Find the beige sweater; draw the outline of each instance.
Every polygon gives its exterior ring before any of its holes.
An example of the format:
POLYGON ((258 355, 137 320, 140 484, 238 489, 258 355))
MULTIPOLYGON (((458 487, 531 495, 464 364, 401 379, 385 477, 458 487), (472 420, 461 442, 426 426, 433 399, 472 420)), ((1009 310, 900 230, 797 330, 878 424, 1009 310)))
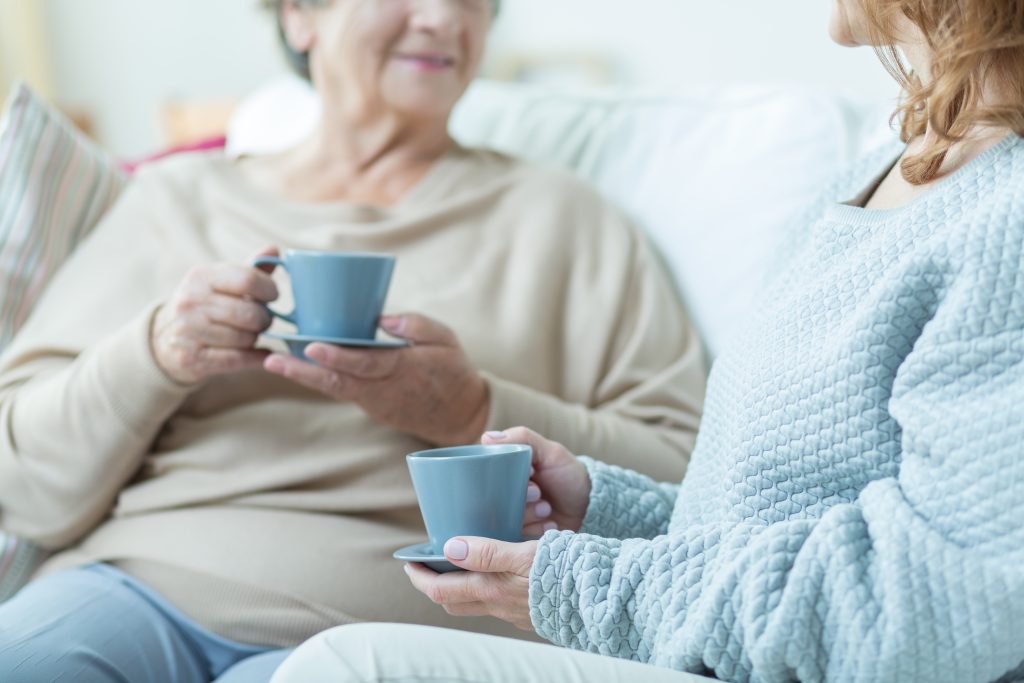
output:
MULTIPOLYGON (((237 641, 286 647, 334 624, 360 620, 408 621, 510 633, 495 621, 453 619, 412 589, 392 551, 425 537, 403 455, 431 445, 372 421, 354 404, 338 404, 278 377, 255 371, 213 379, 194 391, 174 384, 155 365, 148 343, 149 319, 191 266, 214 261, 241 262, 264 245, 323 250, 386 251, 399 256, 386 311, 423 313, 450 325, 491 386, 490 429, 527 425, 575 450, 669 480, 681 477, 692 448, 705 386, 701 350, 669 282, 639 234, 595 193, 566 174, 530 166, 494 153, 458 149, 445 157, 395 207, 381 209, 341 204, 300 205, 275 198, 249 184, 233 162, 216 153, 179 157, 142 171, 107 217, 56 277, 32 316, 0 362, 0 526, 58 550, 46 572, 96 560, 114 563, 143 579, 207 628, 237 641)), ((286 277, 278 272, 282 310, 291 307, 286 277)))

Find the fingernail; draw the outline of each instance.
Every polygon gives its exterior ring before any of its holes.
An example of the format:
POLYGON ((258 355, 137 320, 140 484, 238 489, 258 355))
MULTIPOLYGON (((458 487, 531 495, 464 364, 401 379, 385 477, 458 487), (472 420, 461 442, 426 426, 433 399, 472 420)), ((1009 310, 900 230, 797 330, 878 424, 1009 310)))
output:
POLYGON ((544 532, 558 529, 558 525, 554 522, 548 522, 543 525, 544 532))
POLYGON ((401 332, 404 322, 404 318, 400 316, 381 316, 379 323, 381 327, 390 332, 399 333, 401 332))
POLYGON ((527 502, 535 502, 539 500, 541 496, 541 492, 539 488, 532 487, 528 487, 527 494, 527 502))
POLYGON ((503 440, 507 438, 507 435, 502 431, 489 431, 484 434, 490 439, 495 440, 503 440))
POLYGON ((552 510, 551 505, 546 501, 542 501, 535 506, 535 513, 539 518, 543 518, 547 517, 551 514, 552 510))
POLYGON ((412 569, 408 564, 404 564, 403 567, 404 572, 408 575, 411 575, 412 571, 412 569))
POLYGON ((468 543, 460 539, 451 539, 445 544, 444 549, 445 555, 450 558, 456 560, 464 560, 468 555, 468 543))
POLYGON ((324 361, 324 351, 320 346, 312 345, 303 352, 307 357, 313 360, 320 361, 324 361))
POLYGON ((274 372, 282 372, 285 366, 284 361, 278 354, 274 354, 267 357, 264 362, 264 367, 267 371, 274 372))

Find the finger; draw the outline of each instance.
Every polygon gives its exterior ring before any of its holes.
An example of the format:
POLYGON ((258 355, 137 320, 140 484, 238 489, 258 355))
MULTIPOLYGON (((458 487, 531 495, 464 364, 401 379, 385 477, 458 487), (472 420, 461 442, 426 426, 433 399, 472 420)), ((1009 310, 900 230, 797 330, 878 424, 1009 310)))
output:
POLYGON ((439 322, 418 314, 407 314, 382 316, 379 321, 380 327, 390 334, 397 337, 421 344, 431 344, 447 346, 457 346, 458 342, 455 334, 450 328, 439 322))
POLYGON ((457 566, 472 572, 491 573, 506 572, 527 575, 532 564, 534 551, 531 543, 510 543, 482 537, 456 537, 447 541, 444 547, 445 558, 457 566))
MULTIPOLYGON (((249 259, 250 263, 258 258, 266 256, 277 257, 281 254, 277 246, 269 245, 254 253, 249 259)), ((257 269, 265 273, 270 274, 275 270, 275 266, 271 264, 267 264, 258 266, 257 269)))
POLYGON ((278 291, 276 285, 270 275, 263 271, 252 267, 232 264, 222 264, 217 267, 209 269, 206 274, 207 283, 213 291, 238 297, 247 296, 257 301, 266 303, 275 300, 278 296, 278 291))
POLYGON ((472 574, 454 572, 452 573, 440 574, 420 565, 407 564, 405 570, 415 588, 424 594, 433 602, 440 605, 452 605, 479 602, 478 588, 472 574))
POLYGON ((198 352, 201 365, 211 374, 220 374, 260 368, 269 352, 261 349, 242 350, 238 349, 204 348, 198 352))
POLYGON ((483 602, 471 602, 469 603, 462 603, 448 604, 444 605, 444 609, 449 615, 462 617, 481 616, 490 616, 491 612, 483 602))
POLYGON ((546 439, 536 432, 525 427, 516 427, 507 430, 487 432, 484 436, 484 444, 523 444, 531 446, 533 451, 533 465, 543 465, 549 455, 556 449, 564 450, 564 446, 556 442, 546 439))
POLYGON ((200 326, 194 333, 203 346, 227 349, 252 349, 255 345, 258 338, 257 334, 253 332, 248 332, 224 325, 213 323, 200 326))
POLYGON ((337 401, 351 400, 356 388, 354 379, 343 375, 333 370, 328 369, 306 362, 294 357, 276 353, 268 356, 263 364, 264 369, 273 374, 279 375, 308 388, 321 393, 337 401))
POLYGON ((271 316, 263 305, 228 295, 216 293, 210 295, 204 310, 208 318, 212 321, 244 331, 260 333, 269 327, 272 320, 271 316))
POLYGON ((542 521, 546 521, 550 518, 552 511, 552 506, 546 501, 541 500, 534 504, 528 504, 524 512, 524 518, 523 523, 526 524, 542 521))
MULTIPOLYGON (((537 503, 541 498, 541 489, 535 482, 531 481, 528 484, 526 499, 527 503, 537 503)), ((531 472, 532 477, 533 472, 531 472)))
POLYGON ((360 349, 360 350, 345 348, 336 345, 321 343, 309 344, 305 351, 306 356, 315 361, 323 367, 329 368, 345 374, 368 380, 378 380, 387 378, 394 373, 401 357, 399 350, 360 349))

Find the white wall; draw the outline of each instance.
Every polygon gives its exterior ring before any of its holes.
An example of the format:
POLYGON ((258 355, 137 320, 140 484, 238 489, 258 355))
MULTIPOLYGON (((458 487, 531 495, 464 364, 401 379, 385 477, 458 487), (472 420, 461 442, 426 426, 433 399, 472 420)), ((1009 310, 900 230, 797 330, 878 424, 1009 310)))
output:
MULTIPOLYGON (((602 52, 615 62, 617 75, 624 82, 678 89, 699 82, 796 81, 849 89, 870 98, 891 97, 896 90, 869 50, 848 51, 830 44, 826 32, 830 0, 505 0, 503 14, 493 32, 491 62, 507 51, 540 53, 602 52)), ((118 155, 136 155, 160 146, 159 114, 162 104, 172 97, 201 98, 240 95, 283 70, 270 22, 255 0, 42 0, 51 34, 56 89, 63 102, 92 111, 100 139, 118 155)))

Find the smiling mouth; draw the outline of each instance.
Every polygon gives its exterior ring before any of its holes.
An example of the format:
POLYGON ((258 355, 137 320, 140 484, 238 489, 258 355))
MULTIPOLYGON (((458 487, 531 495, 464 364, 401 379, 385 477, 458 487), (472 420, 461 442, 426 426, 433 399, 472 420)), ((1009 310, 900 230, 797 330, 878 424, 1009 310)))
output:
POLYGON ((455 60, 449 57, 430 55, 400 55, 396 57, 402 61, 413 64, 422 68, 436 70, 450 68, 455 66, 455 60))

